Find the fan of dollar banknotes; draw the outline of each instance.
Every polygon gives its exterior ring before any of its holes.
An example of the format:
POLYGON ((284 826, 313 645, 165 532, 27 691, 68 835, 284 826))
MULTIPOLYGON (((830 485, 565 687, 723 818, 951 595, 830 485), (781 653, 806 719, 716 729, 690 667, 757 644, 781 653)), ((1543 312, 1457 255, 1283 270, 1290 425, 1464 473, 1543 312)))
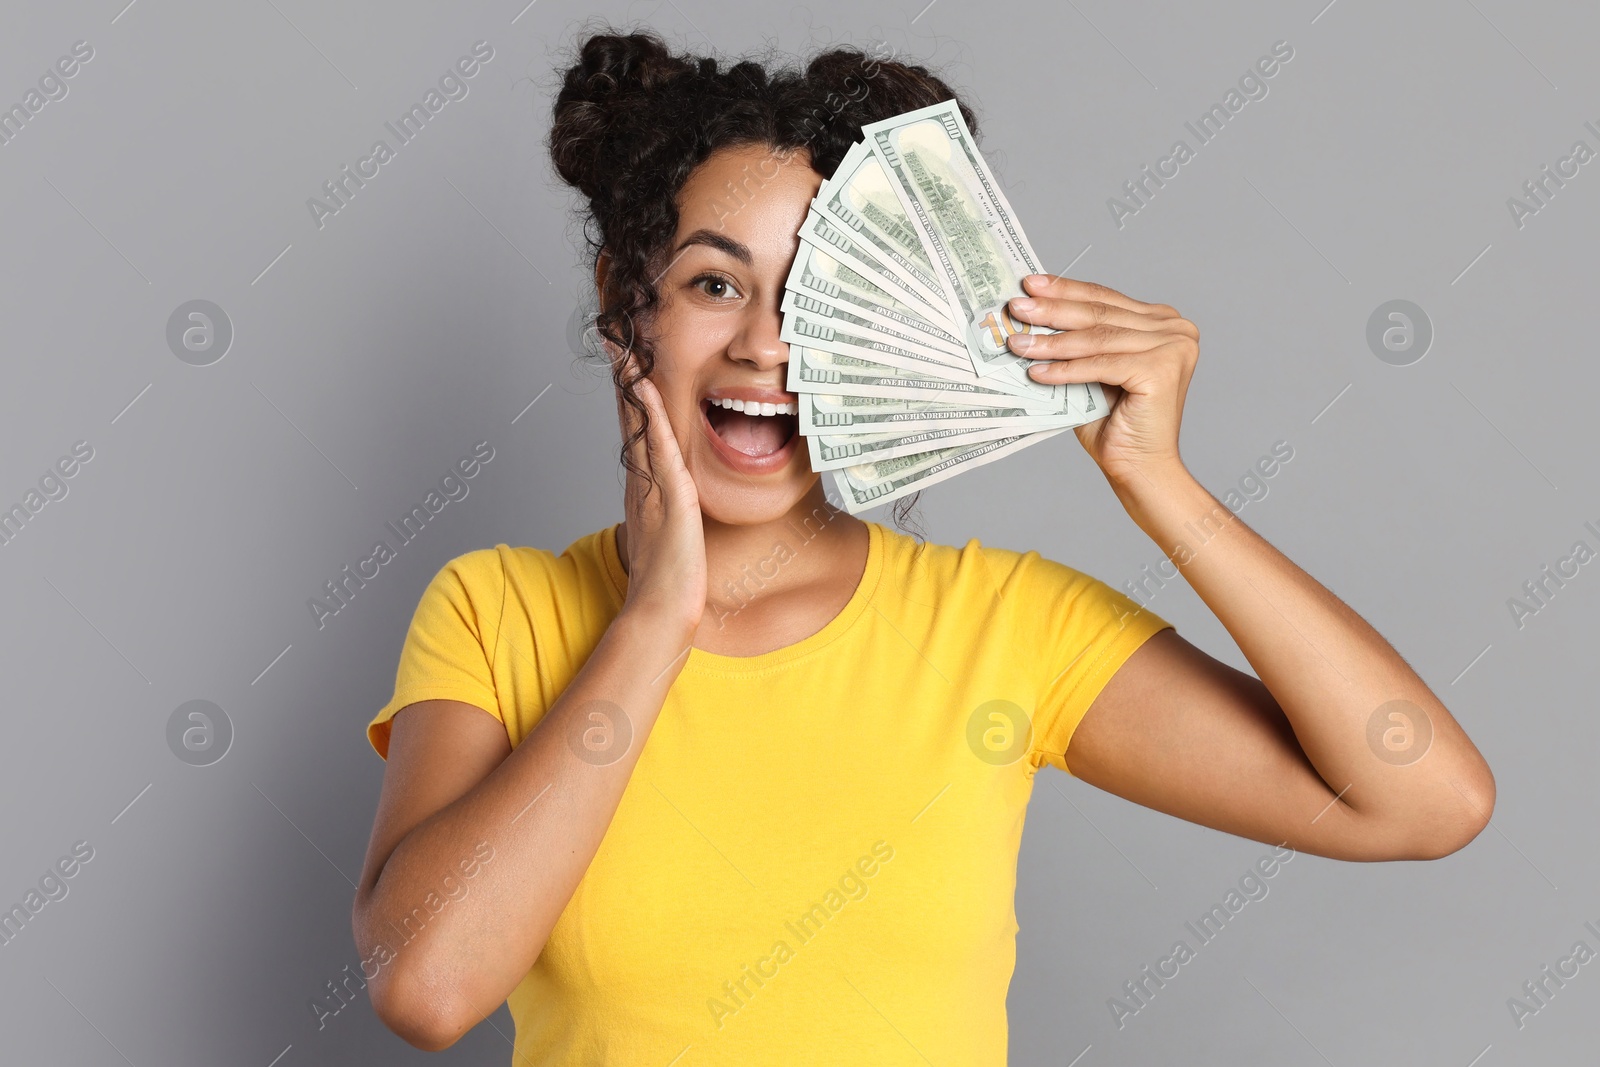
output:
POLYGON ((813 200, 799 235, 801 246, 786 281, 781 339, 791 346, 786 387, 798 396, 798 427, 807 444, 813 469, 826 473, 850 514, 888 502, 1108 414, 1100 384, 1044 385, 1026 376, 1031 361, 1012 353, 1005 343, 1009 332, 1055 332, 1011 319, 1004 305, 1022 292, 1021 278, 1043 270, 953 100, 863 126, 863 134, 813 200))

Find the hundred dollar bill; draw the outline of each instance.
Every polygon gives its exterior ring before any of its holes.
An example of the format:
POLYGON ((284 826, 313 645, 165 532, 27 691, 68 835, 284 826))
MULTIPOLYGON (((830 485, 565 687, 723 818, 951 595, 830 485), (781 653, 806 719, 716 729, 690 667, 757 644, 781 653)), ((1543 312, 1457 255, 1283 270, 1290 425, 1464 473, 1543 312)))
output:
MULTIPOLYGON (((902 369, 855 356, 792 344, 785 387, 792 392, 881 397, 925 401, 954 405, 1018 405, 1020 399, 979 382, 955 382, 919 371, 902 369)), ((1035 413, 1052 413, 1051 407, 1024 402, 1035 413)), ((1068 413, 1063 407, 1058 413, 1068 413)))
POLYGON ((993 374, 1025 360, 1006 348, 1006 338, 1013 332, 1054 333, 1052 329, 1018 322, 1006 310, 1006 300, 1023 294, 1021 278, 1044 271, 980 152, 953 99, 862 127, 866 140, 881 163, 921 239, 979 375, 993 374))
POLYGON ((790 290, 782 298, 781 309, 785 314, 798 313, 811 322, 827 324, 862 334, 870 333, 894 345, 910 348, 949 367, 953 373, 975 376, 964 346, 940 342, 917 331, 901 326, 893 328, 886 326, 860 308, 833 303, 809 293, 790 290))
POLYGON ((971 363, 964 341, 949 330, 949 324, 938 322, 897 298, 858 271, 817 247, 801 242, 785 284, 788 291, 809 296, 828 305, 851 310, 882 327, 922 339, 930 347, 953 355, 952 365, 967 368, 971 363))
POLYGON ((1005 425, 976 429, 940 428, 918 432, 891 432, 862 434, 810 436, 806 438, 812 471, 819 472, 884 459, 890 459, 958 445, 966 445, 1017 435, 1015 430, 1005 425))
POLYGON ((819 211, 851 235, 852 239, 868 247, 896 272, 914 278, 931 292, 941 292, 943 284, 923 245, 921 237, 905 211, 893 186, 880 161, 866 142, 858 142, 847 153, 833 177, 819 192, 814 203, 819 211))
POLYGON ((970 469, 996 460, 1061 433, 1065 429, 1054 429, 1002 438, 976 444, 953 447, 830 470, 828 474, 848 513, 855 514, 880 504, 889 502, 970 469))
POLYGON ((918 433, 943 427, 973 429, 1006 426, 1018 433, 1035 430, 1067 428, 1090 420, 1081 413, 1040 414, 1020 406, 973 404, 952 404, 906 399, 811 393, 797 393, 798 432, 803 435, 846 435, 889 432, 918 433))
POLYGON ((823 320, 802 307, 803 296, 786 292, 780 305, 783 312, 779 338, 792 347, 798 346, 861 358, 884 366, 920 372, 952 381, 981 385, 1014 398, 1013 402, 1033 409, 1065 412, 1077 408, 1088 412, 1094 408, 1094 395, 1082 384, 1046 386, 1010 369, 983 379, 968 364, 956 367, 944 362, 945 356, 899 338, 884 338, 868 324, 848 321, 848 315, 823 320))
POLYGON ((952 318, 950 302, 941 289, 928 287, 913 277, 899 274, 869 247, 856 240, 834 222, 812 208, 808 212, 798 234, 800 240, 846 262, 901 300, 910 303, 934 321, 955 330, 962 325, 952 318))
MULTIPOLYGON (((803 242, 789 276, 791 282, 783 301, 785 341, 810 344, 846 354, 862 354, 865 350, 859 340, 881 331, 891 349, 877 349, 879 362, 911 369, 930 359, 962 373, 948 375, 954 380, 978 380, 981 376, 974 369, 971 355, 963 345, 958 351, 921 338, 913 322, 900 323, 896 330, 885 329, 881 317, 865 306, 868 296, 845 306, 825 300, 822 294, 792 288, 794 278, 810 273, 803 259, 818 263, 840 263, 822 249, 803 242), (828 326, 827 318, 840 318, 855 330, 846 329, 847 339, 821 341, 815 332, 810 342, 796 338, 796 327, 787 321, 799 308, 811 312, 798 317, 819 330, 828 326), (908 361, 904 351, 912 352, 915 358, 908 361)), ((1086 410, 1104 409, 1105 400, 1099 383, 1042 384, 1026 375, 1031 362, 1012 355, 1010 364, 988 373, 988 384, 1012 394, 1059 408, 1067 391, 1077 392, 1076 403, 1086 410)), ((862 276, 846 267, 842 268, 858 278, 862 276)))
POLYGON ((984 380, 972 371, 970 364, 954 366, 945 361, 950 357, 900 339, 883 337, 873 327, 819 318, 799 307, 793 293, 785 293, 780 306, 783 312, 779 338, 792 347, 799 346, 861 357, 887 366, 919 371, 949 380, 979 384, 984 380))

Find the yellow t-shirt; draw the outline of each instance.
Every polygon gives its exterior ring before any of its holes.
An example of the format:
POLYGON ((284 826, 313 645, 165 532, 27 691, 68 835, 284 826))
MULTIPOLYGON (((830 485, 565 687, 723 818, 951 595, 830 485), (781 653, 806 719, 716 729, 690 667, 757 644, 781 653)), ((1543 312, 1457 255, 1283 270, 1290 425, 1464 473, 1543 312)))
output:
MULTIPOLYGON (((535 965, 510 996, 517 1064, 808 1065, 837 1063, 1003 1065, 1007 1047, 1006 997, 1015 962, 1014 875, 1034 773, 1046 763, 1063 770, 1072 732, 1112 674, 1145 639, 1170 624, 1092 576, 1039 556, 969 543, 963 548, 927 543, 869 522, 870 550, 859 586, 838 617, 799 643, 755 657, 731 657, 692 649, 663 706, 600 847, 535 965)), ((561 553, 503 545, 464 554, 444 565, 423 593, 401 653, 394 695, 366 728, 373 747, 386 758, 392 714, 421 699, 450 698, 479 706, 504 722, 512 747, 521 743, 581 667, 623 602, 626 585, 612 527, 582 537, 561 553)), ((748 597, 814 534, 809 525, 780 540, 743 586, 748 597)))

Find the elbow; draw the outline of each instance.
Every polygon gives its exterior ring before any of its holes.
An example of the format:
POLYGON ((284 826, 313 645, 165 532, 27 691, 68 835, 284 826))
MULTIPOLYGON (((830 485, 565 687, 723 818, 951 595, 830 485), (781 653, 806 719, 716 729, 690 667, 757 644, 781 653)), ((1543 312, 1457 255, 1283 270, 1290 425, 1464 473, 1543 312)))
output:
POLYGON ((1464 803, 1461 810, 1460 827, 1451 847, 1443 854, 1448 855, 1463 848, 1472 841, 1489 825, 1496 802, 1496 791, 1493 775, 1485 764, 1479 780, 1472 788, 1462 792, 1464 803))
POLYGON ((454 997, 444 997, 414 976, 399 973, 391 968, 391 973, 369 983, 368 988, 375 1014, 391 1031, 412 1046, 424 1051, 439 1052, 453 1046, 470 1027, 461 1023, 449 1006, 454 997))
POLYGON ((1418 860, 1436 860, 1445 858, 1459 851, 1476 838, 1485 824, 1458 828, 1442 829, 1432 832, 1411 844, 1407 850, 1393 857, 1397 859, 1418 860))
MULTIPOLYGON (((449 1048, 471 1027, 471 1023, 463 1024, 455 1007, 460 1004, 460 996, 432 978, 428 960, 420 955, 421 944, 413 944, 403 955, 384 941, 378 939, 369 957, 377 972, 366 980, 366 990, 375 1015, 395 1034, 415 1048, 436 1052, 449 1048)), ((356 924, 358 947, 370 942, 361 936, 362 922, 358 904, 356 924)))
POLYGON ((1455 796, 1456 831, 1453 836, 1447 836, 1448 849, 1441 855, 1448 855, 1463 848, 1477 837, 1490 824, 1496 801, 1496 787, 1492 770, 1480 758, 1475 772, 1464 785, 1451 779, 1452 792, 1455 796))
POLYGON ((1392 858, 1418 860, 1442 859, 1459 851, 1475 840, 1490 823, 1495 805, 1496 791, 1493 776, 1485 763, 1467 783, 1450 780, 1451 792, 1437 816, 1413 825, 1413 831, 1403 850, 1392 858))

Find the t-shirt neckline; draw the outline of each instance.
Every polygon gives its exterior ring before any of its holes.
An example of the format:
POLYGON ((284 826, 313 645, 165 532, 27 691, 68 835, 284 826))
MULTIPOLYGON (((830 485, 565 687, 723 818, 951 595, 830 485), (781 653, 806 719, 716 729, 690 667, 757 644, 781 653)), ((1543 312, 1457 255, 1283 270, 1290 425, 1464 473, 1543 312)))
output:
MULTIPOLYGON (((718 675, 743 675, 772 670, 790 664, 827 646, 850 630, 870 606, 875 597, 884 568, 885 534, 879 523, 864 520, 869 536, 867 560, 861 577, 845 606, 818 631, 792 644, 753 656, 729 656, 691 647, 684 670, 695 673, 718 675)), ((622 604, 626 594, 627 576, 622 566, 616 538, 620 522, 596 534, 605 572, 618 606, 622 604)))

